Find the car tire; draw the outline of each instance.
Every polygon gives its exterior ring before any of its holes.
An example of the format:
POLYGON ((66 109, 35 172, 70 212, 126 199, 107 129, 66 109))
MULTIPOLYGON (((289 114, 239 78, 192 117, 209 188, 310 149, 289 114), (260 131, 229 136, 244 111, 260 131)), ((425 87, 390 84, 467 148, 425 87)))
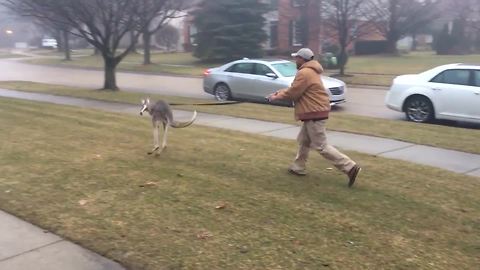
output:
POLYGON ((415 95, 417 96, 412 96, 407 99, 404 106, 404 110, 406 115, 406 118, 410 121, 418 123, 424 123, 431 122, 434 118, 434 108, 431 101, 425 96, 415 95))
POLYGON ((220 83, 216 85, 214 89, 214 95, 217 101, 221 101, 222 102, 226 101, 231 100, 231 91, 227 84, 221 83, 220 83))

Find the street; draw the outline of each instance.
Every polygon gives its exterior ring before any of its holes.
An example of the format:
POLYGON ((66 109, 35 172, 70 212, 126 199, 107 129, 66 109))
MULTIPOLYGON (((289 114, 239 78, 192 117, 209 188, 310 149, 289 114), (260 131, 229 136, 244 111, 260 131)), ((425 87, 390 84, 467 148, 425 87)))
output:
MULTIPOLYGON (((97 89, 101 87, 103 83, 103 72, 98 70, 74 69, 26 64, 16 60, 8 59, 10 60, 0 60, 0 81, 10 81, 14 80, 29 81, 97 89)), ((198 98, 212 99, 212 96, 203 92, 201 78, 195 78, 161 75, 138 74, 125 72, 117 72, 118 85, 125 91, 131 91, 198 98)), ((347 102, 333 110, 351 114, 388 119, 403 119, 403 114, 389 110, 385 107, 384 102, 386 91, 383 89, 353 88, 348 88, 347 102)))

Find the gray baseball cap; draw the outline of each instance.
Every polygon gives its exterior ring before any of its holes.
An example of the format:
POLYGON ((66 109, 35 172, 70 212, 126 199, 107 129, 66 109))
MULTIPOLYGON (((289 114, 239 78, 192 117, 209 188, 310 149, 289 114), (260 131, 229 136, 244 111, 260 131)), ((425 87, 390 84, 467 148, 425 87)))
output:
POLYGON ((303 48, 298 51, 299 52, 293 53, 290 55, 293 57, 297 57, 297 56, 302 58, 306 60, 309 60, 313 59, 314 55, 313 51, 308 48, 303 48))

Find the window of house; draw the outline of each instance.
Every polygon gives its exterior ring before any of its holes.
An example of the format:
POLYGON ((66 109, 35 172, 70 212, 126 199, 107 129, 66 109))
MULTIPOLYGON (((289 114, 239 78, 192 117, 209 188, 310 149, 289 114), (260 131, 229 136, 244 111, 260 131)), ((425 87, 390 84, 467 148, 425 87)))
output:
POLYGON ((303 46, 303 41, 302 43, 303 36, 303 32, 302 23, 299 21, 291 21, 290 27, 291 39, 291 45, 294 46, 303 46))
POLYGON ((300 7, 305 5, 305 0, 291 0, 291 5, 294 7, 300 7))
POLYGON ((190 25, 189 27, 190 37, 190 44, 195 46, 196 44, 197 46, 195 39, 196 39, 195 35, 197 34, 197 29, 194 25, 190 25))
POLYGON ((273 9, 278 9, 278 0, 270 0, 270 8, 273 9))
POLYGON ((276 48, 278 45, 278 22, 276 21, 271 21, 270 24, 270 48, 276 48))

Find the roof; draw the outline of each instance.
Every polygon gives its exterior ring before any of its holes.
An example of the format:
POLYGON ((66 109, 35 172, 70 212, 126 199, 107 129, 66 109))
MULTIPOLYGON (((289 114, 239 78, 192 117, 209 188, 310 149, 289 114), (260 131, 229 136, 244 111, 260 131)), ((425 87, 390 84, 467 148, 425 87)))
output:
POLYGON ((476 68, 474 69, 480 68, 480 64, 475 64, 465 63, 462 63, 455 65, 458 66, 472 68, 476 68))
POLYGON ((278 62, 286 62, 289 60, 277 58, 267 58, 255 59, 243 58, 243 59, 235 61, 235 62, 240 61, 244 61, 261 62, 273 63, 278 62))

